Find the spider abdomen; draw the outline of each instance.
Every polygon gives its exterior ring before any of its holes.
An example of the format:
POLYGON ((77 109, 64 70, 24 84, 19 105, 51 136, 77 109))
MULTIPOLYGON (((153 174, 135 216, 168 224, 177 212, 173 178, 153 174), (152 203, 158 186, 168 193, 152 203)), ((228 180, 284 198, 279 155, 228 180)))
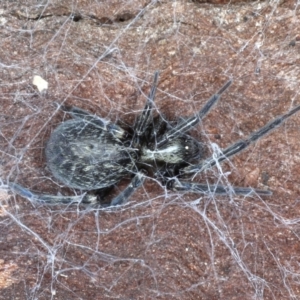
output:
POLYGON ((73 119, 65 122, 58 126, 52 134, 48 142, 46 149, 46 157, 48 167, 56 178, 69 187, 85 190, 91 190, 104 188, 112 185, 116 183, 130 172, 134 168, 133 159, 136 154, 133 150, 124 146, 121 141, 114 137, 111 133, 100 128, 95 123, 80 119, 73 119))

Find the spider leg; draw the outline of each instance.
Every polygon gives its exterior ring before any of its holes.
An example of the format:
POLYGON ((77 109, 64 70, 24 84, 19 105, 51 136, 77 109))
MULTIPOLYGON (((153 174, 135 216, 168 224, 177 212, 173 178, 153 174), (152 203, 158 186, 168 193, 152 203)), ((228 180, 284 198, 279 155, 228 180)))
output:
POLYGON ((182 174, 187 174, 201 172, 212 167, 218 163, 221 162, 245 149, 250 145, 271 131, 279 126, 287 119, 300 110, 300 105, 299 105, 288 112, 282 115, 277 117, 272 121, 267 124, 250 135, 245 139, 238 141, 232 145, 223 150, 221 155, 218 157, 213 156, 205 160, 199 164, 186 167, 182 170, 182 174))
POLYGON ((48 205, 51 204, 53 205, 58 204, 68 204, 75 203, 92 204, 96 204, 97 202, 97 196, 88 194, 76 196, 56 196, 44 194, 38 194, 34 193, 20 185, 16 183, 9 183, 9 188, 10 186, 11 191, 31 201, 33 201, 43 203, 48 205))
POLYGON ((100 129, 104 131, 110 132, 115 138, 120 139, 124 138, 126 135, 125 131, 119 126, 105 119, 98 116, 92 114, 80 108, 74 106, 70 106, 60 105, 60 109, 65 112, 70 114, 75 120, 83 120, 87 122, 90 122, 94 124, 100 129))
POLYGON ((230 191, 235 194, 240 195, 245 195, 258 194, 264 196, 269 196, 273 193, 271 191, 256 189, 241 187, 232 187, 228 188, 222 185, 218 185, 202 184, 183 181, 179 181, 178 179, 171 179, 167 184, 168 189, 170 189, 174 191, 183 192, 188 192, 207 195, 207 194, 211 194, 226 195, 230 194, 230 191))
MULTIPOLYGON (((99 204, 98 198, 97 194, 87 193, 85 195, 73 196, 56 196, 44 194, 36 194, 16 183, 9 183, 10 190, 15 193, 19 195, 32 201, 43 203, 48 205, 51 204, 53 205, 58 204, 71 204, 78 203, 83 204, 94 205, 99 204)), ((102 206, 114 206, 121 205, 125 204, 132 194, 144 183, 145 177, 143 172, 138 172, 133 178, 128 186, 117 196, 112 200, 110 204, 106 205, 105 204, 102 206)))
POLYGON ((129 185, 117 196, 111 201, 110 206, 124 205, 132 195, 143 183, 145 179, 144 173, 142 172, 138 172, 132 179, 129 185))
POLYGON ((94 119, 95 117, 93 114, 89 113, 89 112, 77 107, 73 106, 64 105, 60 105, 58 102, 57 104, 59 107, 59 109, 66 113, 70 114, 73 118, 78 119, 94 119))
POLYGON ((232 81, 230 79, 218 92, 211 97, 200 111, 194 115, 180 122, 174 127, 171 129, 165 134, 162 137, 157 143, 157 148, 159 148, 165 144, 171 139, 175 138, 181 135, 189 130, 199 123, 211 109, 225 91, 231 85, 232 81))
POLYGON ((141 115, 137 118, 135 123, 133 127, 134 133, 133 141, 133 145, 138 145, 139 143, 139 138, 144 135, 149 123, 151 122, 152 118, 152 111, 153 103, 155 99, 155 97, 157 86, 159 73, 157 70, 154 74, 154 78, 152 86, 149 94, 147 98, 146 104, 141 115))
POLYGON ((167 124, 165 115, 162 113, 159 114, 159 115, 153 118, 153 126, 151 132, 150 132, 148 140, 150 141, 154 141, 156 144, 157 136, 161 135, 164 130, 166 129, 168 124, 167 124))

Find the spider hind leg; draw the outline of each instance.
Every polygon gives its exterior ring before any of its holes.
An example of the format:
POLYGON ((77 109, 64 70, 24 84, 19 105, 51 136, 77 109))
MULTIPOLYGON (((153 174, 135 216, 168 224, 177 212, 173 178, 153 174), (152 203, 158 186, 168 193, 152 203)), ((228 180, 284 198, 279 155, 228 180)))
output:
POLYGON ((101 207, 105 207, 121 205, 125 204, 132 195, 143 183, 145 179, 144 172, 138 172, 132 179, 129 185, 117 196, 109 202, 100 200, 100 197, 104 196, 115 186, 110 186, 101 190, 88 192, 82 195, 74 196, 61 196, 63 195, 56 196, 44 194, 38 194, 34 193, 20 185, 16 183, 9 183, 10 190, 15 193, 33 202, 42 203, 49 205, 64 204, 73 204, 75 203, 89 205, 100 205, 101 207))
POLYGON ((64 204, 78 203, 89 204, 96 204, 97 202, 97 196, 87 193, 83 195, 73 196, 64 196, 60 195, 58 196, 43 194, 38 194, 34 193, 20 185, 16 183, 9 183, 10 190, 15 193, 33 202, 42 203, 49 205, 64 204))

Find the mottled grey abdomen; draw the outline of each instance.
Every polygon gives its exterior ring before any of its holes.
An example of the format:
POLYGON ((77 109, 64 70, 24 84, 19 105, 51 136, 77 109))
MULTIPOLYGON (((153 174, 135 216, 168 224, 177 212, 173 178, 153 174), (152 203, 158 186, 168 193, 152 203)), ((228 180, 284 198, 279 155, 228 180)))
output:
POLYGON ((116 183, 130 172, 134 167, 133 160, 135 156, 135 152, 131 149, 126 147, 109 132, 104 130, 95 123, 80 119, 74 119, 63 123, 55 129, 50 138, 46 147, 46 154, 47 164, 54 176, 61 182, 70 187, 85 190, 90 190, 99 189, 110 186, 116 183))

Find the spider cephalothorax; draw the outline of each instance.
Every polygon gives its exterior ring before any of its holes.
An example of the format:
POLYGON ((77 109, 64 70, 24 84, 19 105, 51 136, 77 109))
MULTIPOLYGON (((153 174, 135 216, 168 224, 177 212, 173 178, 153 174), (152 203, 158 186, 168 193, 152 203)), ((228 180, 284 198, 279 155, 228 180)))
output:
MULTIPOLYGON (((211 193, 224 194, 228 192, 225 186, 195 183, 184 179, 188 175, 193 176, 238 153, 263 136, 299 110, 299 105, 287 113, 278 117, 243 140, 237 142, 223 150, 221 154, 216 157, 204 158, 204 144, 193 139, 187 132, 200 122, 218 100, 223 92, 231 85, 231 81, 227 82, 218 92, 211 97, 200 111, 191 116, 171 125, 159 115, 154 118, 152 113, 159 72, 155 72, 153 85, 141 115, 137 117, 132 129, 128 131, 118 125, 75 107, 61 107, 64 111, 70 113, 73 118, 59 125, 52 134, 46 146, 46 156, 47 164, 54 177, 67 186, 87 192, 80 196, 56 196, 33 193, 27 189, 15 183, 10 183, 11 189, 22 196, 37 201, 49 203, 75 203, 101 204, 103 194, 125 177, 132 177, 131 181, 127 188, 112 200, 108 205, 117 205, 124 204, 137 188, 141 186, 147 175, 155 176, 159 180, 169 189, 176 191, 183 191, 201 194, 211 193)), ((254 192, 261 195, 270 195, 271 191, 240 187, 233 187, 230 191, 237 194, 248 195, 254 192)))

